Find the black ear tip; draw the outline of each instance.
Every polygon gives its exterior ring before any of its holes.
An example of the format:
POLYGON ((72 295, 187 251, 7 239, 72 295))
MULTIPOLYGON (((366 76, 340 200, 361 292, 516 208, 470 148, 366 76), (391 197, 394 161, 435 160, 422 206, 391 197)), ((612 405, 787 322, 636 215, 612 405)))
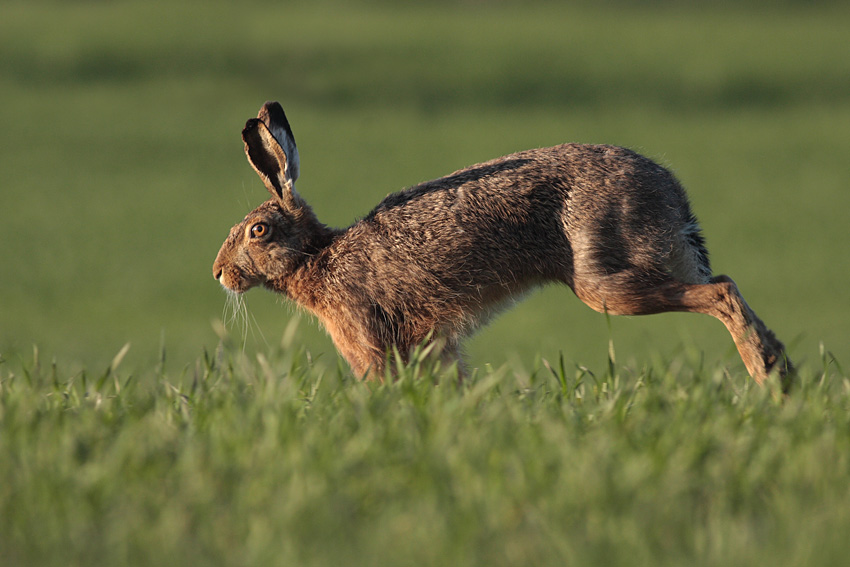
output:
POLYGON ((274 117, 284 115, 283 109, 279 102, 275 101, 266 101, 261 110, 261 114, 274 117))
POLYGON ((286 130, 291 132, 287 118, 281 105, 275 101, 269 101, 264 104, 258 114, 258 118, 264 122, 269 126, 275 125, 279 125, 286 130))

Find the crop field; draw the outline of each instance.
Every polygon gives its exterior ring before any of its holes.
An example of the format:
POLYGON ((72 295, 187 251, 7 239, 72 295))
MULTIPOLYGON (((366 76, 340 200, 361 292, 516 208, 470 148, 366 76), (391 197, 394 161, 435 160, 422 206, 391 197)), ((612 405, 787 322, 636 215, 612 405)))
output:
POLYGON ((250 359, 222 347, 186 371, 163 364, 140 375, 123 371, 119 360, 103 370, 66 380, 65 368, 34 360, 23 373, 2 383, 0 406, 3 428, 0 443, 0 551, 4 565, 573 565, 846 565, 850 524, 850 381, 830 369, 807 378, 788 400, 775 389, 736 381, 720 371, 699 371, 686 364, 598 374, 562 366, 558 360, 529 377, 505 370, 483 373, 461 385, 417 360, 392 384, 361 383, 342 372, 316 373, 303 350, 288 344, 250 359))
POLYGON ((0 565, 845 565, 850 551, 850 432, 850 298, 850 230, 846 217, 850 204, 850 8, 843 2, 444 2, 140 2, 11 0, 0 12, 0 565), (267 196, 244 156, 239 130, 266 100, 279 100, 289 114, 301 156, 299 191, 328 225, 346 226, 391 192, 509 152, 568 141, 629 146, 671 168, 686 187, 703 228, 715 272, 731 275, 752 307, 787 345, 801 372, 791 396, 751 383, 724 326, 709 317, 685 314, 610 319, 591 311, 562 286, 539 290, 471 339, 466 348, 472 375, 462 383, 424 357, 401 369, 397 383, 362 383, 355 380, 315 321, 265 290, 245 294, 246 311, 232 311, 210 268, 229 227, 267 196))

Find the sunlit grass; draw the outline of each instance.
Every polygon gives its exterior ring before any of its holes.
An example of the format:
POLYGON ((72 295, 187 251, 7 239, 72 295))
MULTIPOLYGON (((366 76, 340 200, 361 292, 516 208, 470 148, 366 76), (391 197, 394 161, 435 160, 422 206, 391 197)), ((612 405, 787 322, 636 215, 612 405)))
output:
POLYGON ((612 365, 604 376, 551 360, 529 375, 503 367, 458 384, 452 373, 432 375, 428 360, 416 360, 392 383, 362 383, 340 370, 314 364, 306 352, 291 344, 251 358, 226 345, 202 356, 192 367, 172 369, 165 363, 133 377, 121 371, 121 352, 105 371, 68 374, 39 355, 0 365, 0 476, 0 550, 9 565, 148 565, 174 564, 339 565, 406 564, 429 565, 605 564, 618 565, 838 564, 850 550, 841 534, 850 527, 850 381, 825 353, 823 372, 805 374, 793 395, 784 399, 776 386, 757 387, 746 378, 711 369, 696 370, 684 359, 637 369, 612 365))

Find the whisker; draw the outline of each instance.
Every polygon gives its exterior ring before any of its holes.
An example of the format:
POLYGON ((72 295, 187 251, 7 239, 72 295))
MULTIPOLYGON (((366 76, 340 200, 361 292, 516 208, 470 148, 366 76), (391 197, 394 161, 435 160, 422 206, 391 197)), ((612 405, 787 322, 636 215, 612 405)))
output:
POLYGON ((251 327, 252 336, 256 338, 258 334, 264 345, 268 350, 269 344, 262 330, 262 329, 255 316, 246 308, 245 312, 246 318, 246 324, 251 327))
POLYGON ((247 340, 248 323, 247 312, 247 308, 245 304, 244 299, 240 293, 228 292, 227 296, 227 300, 224 307, 224 321, 226 327, 232 327, 236 326, 241 327, 242 342, 242 350, 244 351, 247 340))

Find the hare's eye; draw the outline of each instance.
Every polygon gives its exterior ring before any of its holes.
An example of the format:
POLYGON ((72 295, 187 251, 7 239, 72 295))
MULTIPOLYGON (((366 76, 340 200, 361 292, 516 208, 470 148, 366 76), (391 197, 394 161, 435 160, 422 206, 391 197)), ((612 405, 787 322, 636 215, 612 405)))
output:
POLYGON ((250 231, 252 238, 262 238, 267 236, 270 230, 269 226, 264 223, 256 223, 251 227, 250 231))

